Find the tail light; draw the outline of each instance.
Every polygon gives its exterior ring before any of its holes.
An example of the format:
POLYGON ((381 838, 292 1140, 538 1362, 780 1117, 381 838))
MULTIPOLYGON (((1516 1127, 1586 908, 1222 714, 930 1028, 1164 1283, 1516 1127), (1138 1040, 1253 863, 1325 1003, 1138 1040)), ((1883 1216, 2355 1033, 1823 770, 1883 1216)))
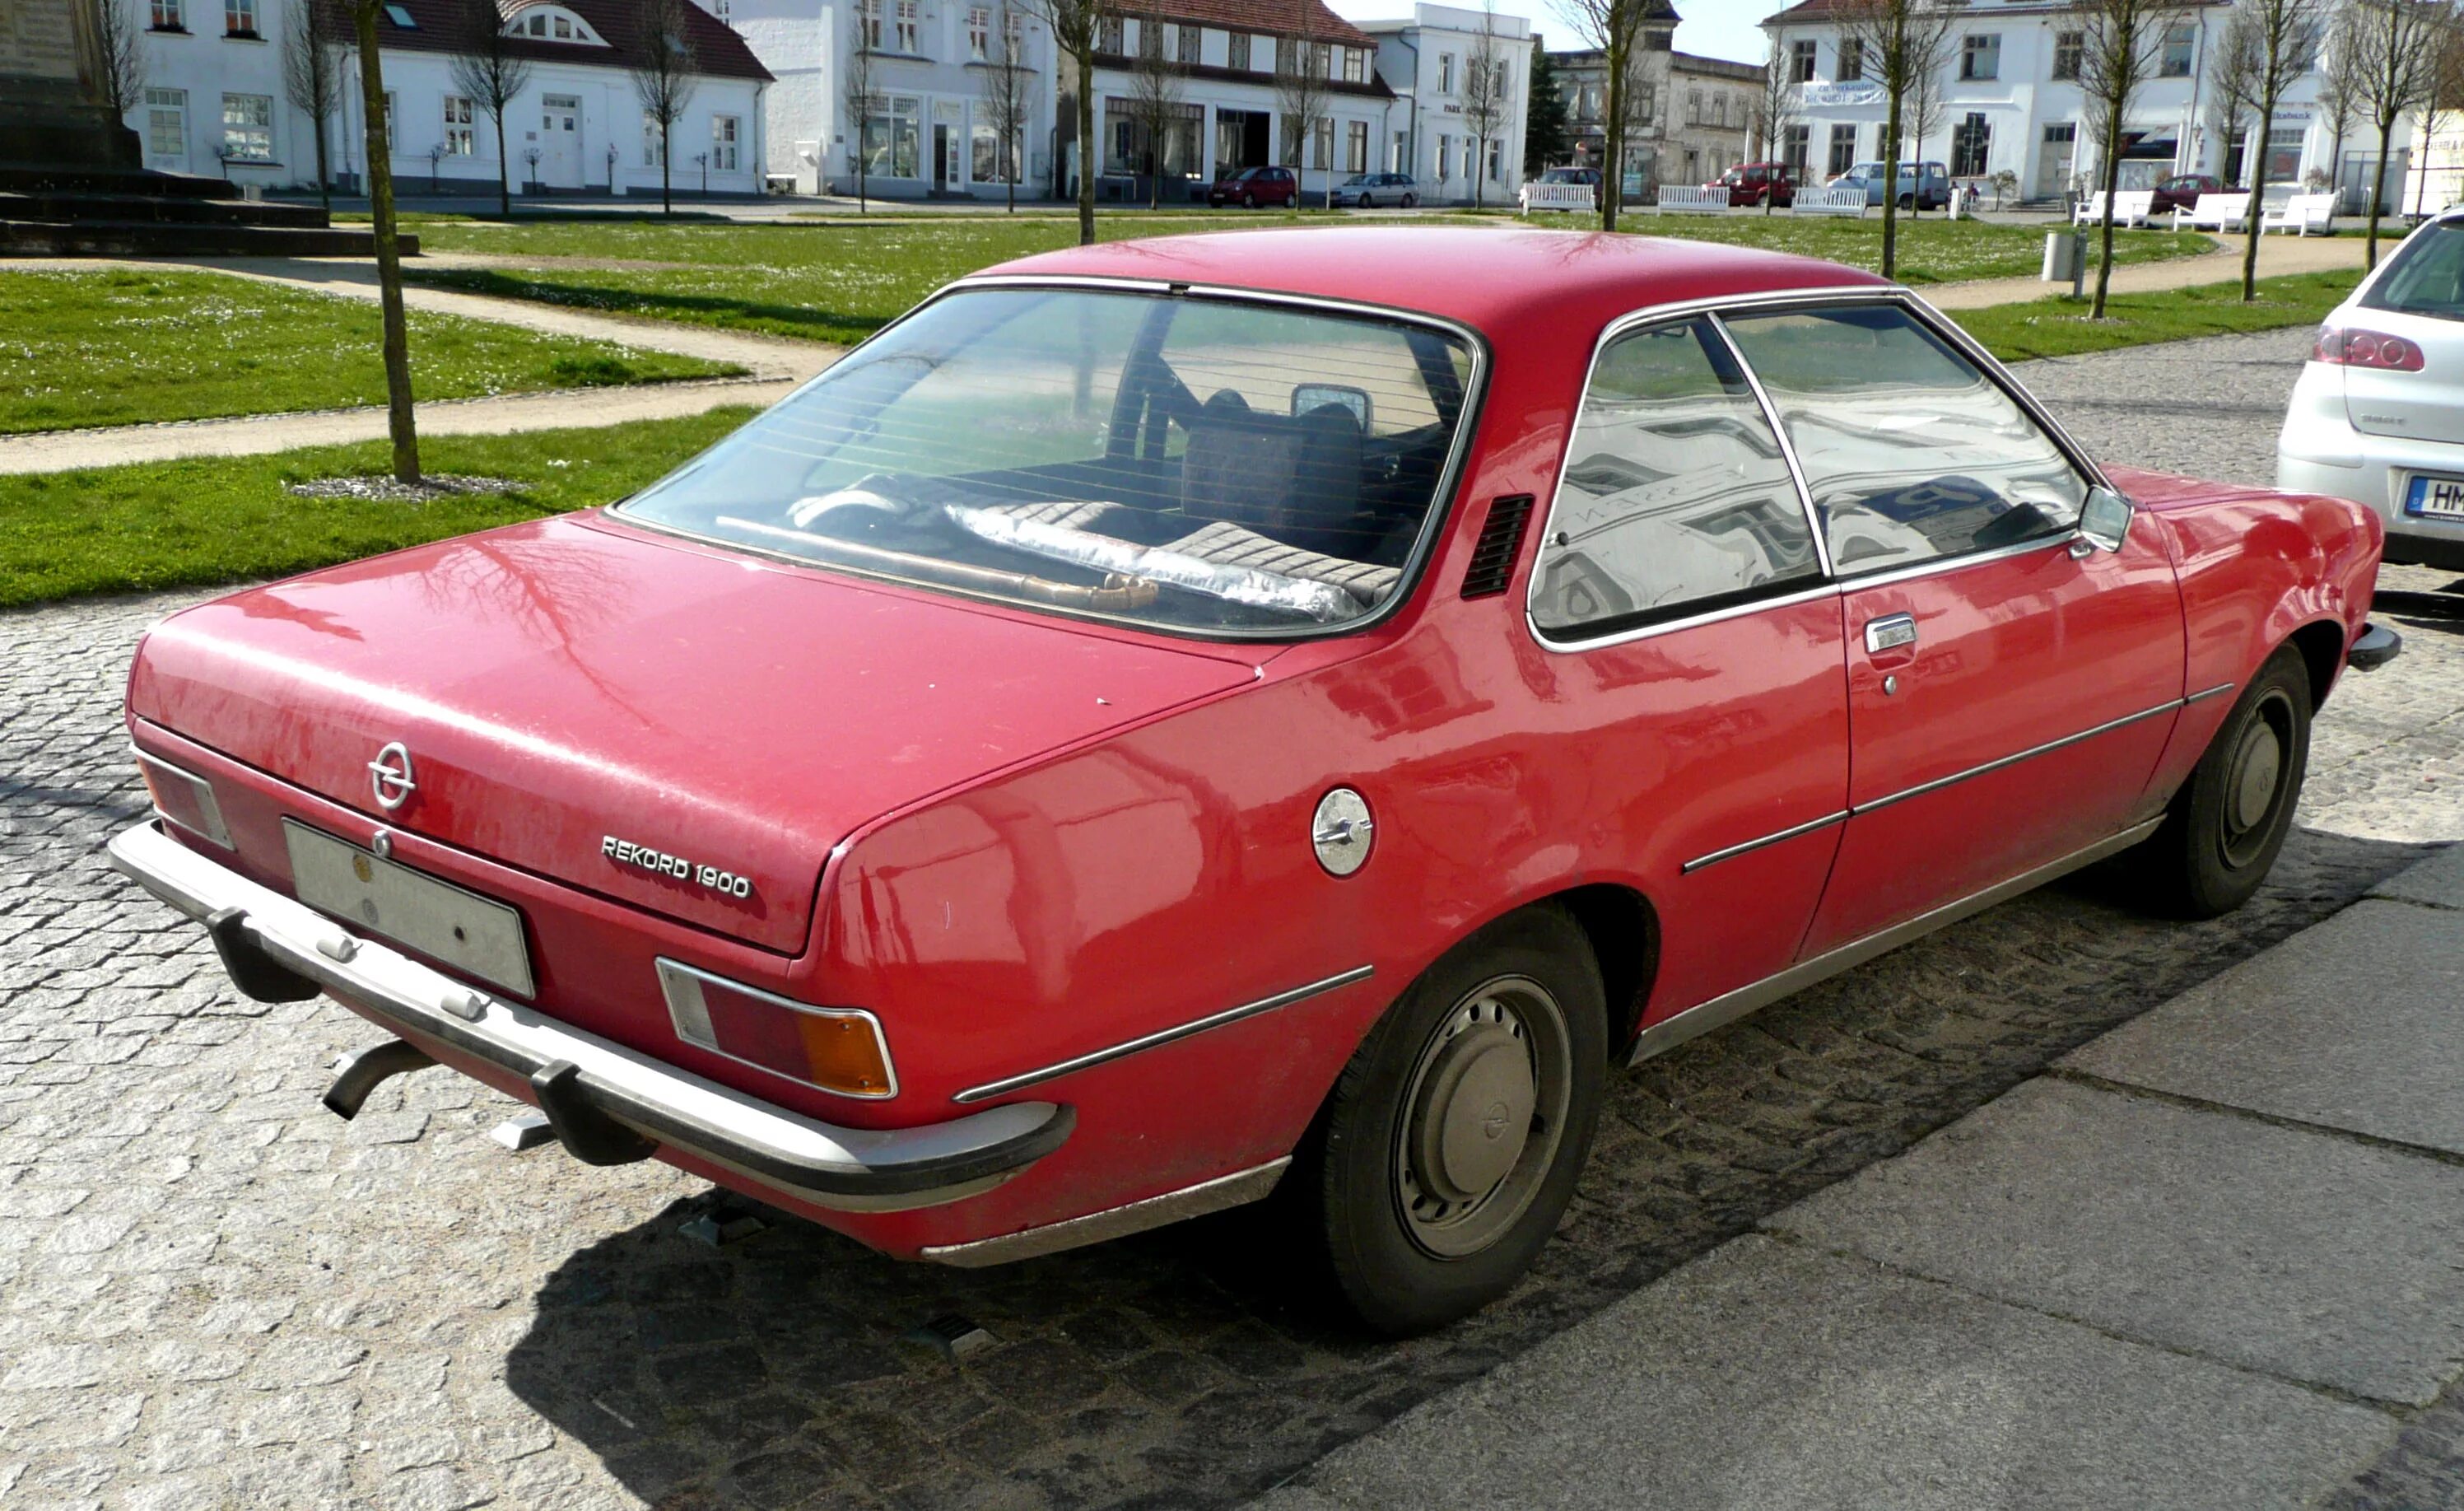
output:
POLYGON ((878 1019, 862 1010, 811 1007, 660 958, 656 967, 674 1029, 681 1039, 747 1064, 833 1093, 855 1098, 885 1099, 895 1096, 896 1082, 878 1019))
POLYGON ((227 850, 232 847, 232 841, 209 782, 140 750, 137 754, 138 767, 156 811, 168 821, 227 850))
POLYGON ((2345 329, 2330 325, 2321 328, 2310 360, 2323 364, 2415 373, 2424 369, 2425 360, 2421 346, 2406 338, 2362 329, 2345 329))

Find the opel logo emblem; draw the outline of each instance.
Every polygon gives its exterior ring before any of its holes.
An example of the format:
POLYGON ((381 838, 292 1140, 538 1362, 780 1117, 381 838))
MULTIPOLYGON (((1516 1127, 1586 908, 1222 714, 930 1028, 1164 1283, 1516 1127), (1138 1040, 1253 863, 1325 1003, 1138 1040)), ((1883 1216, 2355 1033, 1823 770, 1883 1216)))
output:
POLYGON ((401 808, 416 789, 411 760, 406 745, 399 741, 385 745, 368 765, 375 800, 381 809, 390 811, 401 808))

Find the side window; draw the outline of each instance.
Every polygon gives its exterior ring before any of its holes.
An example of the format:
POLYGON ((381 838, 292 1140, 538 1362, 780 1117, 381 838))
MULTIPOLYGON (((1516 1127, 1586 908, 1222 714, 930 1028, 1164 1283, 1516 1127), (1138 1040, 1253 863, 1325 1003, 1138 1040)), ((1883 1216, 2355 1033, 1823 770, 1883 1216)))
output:
POLYGON ((1836 572, 1845 577, 2057 536, 2076 526, 2089 486, 2050 437, 2008 393, 1954 348, 1896 305, 1868 305, 1733 315, 1727 325, 1782 418, 1823 527, 1836 572))
POLYGON ((1728 348, 1706 320, 1695 319, 1620 335, 1601 350, 1569 444, 1568 463, 1537 565, 1530 613, 1538 629, 1555 638, 1579 638, 1741 603, 1821 576, 1810 527, 1776 438, 1728 348))

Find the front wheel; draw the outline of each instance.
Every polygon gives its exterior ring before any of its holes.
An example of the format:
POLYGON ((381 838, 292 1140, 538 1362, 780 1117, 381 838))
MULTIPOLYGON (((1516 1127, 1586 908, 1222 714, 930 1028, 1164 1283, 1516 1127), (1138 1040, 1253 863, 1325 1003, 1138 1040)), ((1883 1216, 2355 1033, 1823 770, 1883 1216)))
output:
POLYGON ((1901 195, 1898 200, 1898 208, 1903 211, 1913 210, 1914 206, 1913 195, 1901 195))
POLYGON ((1365 210, 1375 208, 1373 196, 1365 192, 1359 196, 1357 207, 1365 210))
POLYGON ((1419 202, 1418 196, 1406 193, 1401 200, 1401 207, 1407 209, 1416 208, 1419 202))
POLYGON ((1473 1312, 1508 1291, 1556 1228, 1589 1152, 1606 1070, 1606 1014, 1601 981, 1586 940, 1570 916, 1542 906, 1502 920, 1455 948, 1407 989, 1363 1041, 1335 1086, 1295 1170, 1294 1198, 1325 1258, 1340 1300, 1367 1325, 1391 1337, 1424 1332, 1473 1312))
POLYGON ((2238 700, 2169 809, 2163 827, 2144 845, 2138 878, 2149 905, 2167 915, 2189 919, 2214 918, 2241 906, 2262 884, 2288 836, 2306 768, 2313 703, 2307 666, 2298 650, 2288 645, 2275 653, 2238 700))
POLYGON ((1244 192, 1241 200, 1242 208, 1248 210, 1255 210, 1259 204, 1254 193, 1244 192))

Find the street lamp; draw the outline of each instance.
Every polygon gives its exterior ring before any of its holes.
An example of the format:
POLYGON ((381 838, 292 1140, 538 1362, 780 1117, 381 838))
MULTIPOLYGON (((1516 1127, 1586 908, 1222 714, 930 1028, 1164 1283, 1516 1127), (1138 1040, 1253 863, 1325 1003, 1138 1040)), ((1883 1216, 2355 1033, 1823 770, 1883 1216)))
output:
POLYGON ((607 182, 609 194, 613 197, 615 169, 619 152, 617 146, 611 142, 606 148, 607 182))
POLYGON ((431 164, 430 180, 430 192, 432 197, 439 193, 439 169, 442 157, 448 153, 445 144, 440 143, 432 146, 428 154, 431 164))
POLYGON ((542 155, 540 148, 534 146, 525 150, 523 155, 529 170, 526 192, 535 194, 539 192, 539 183, 537 169, 542 155))
POLYGON ((701 168, 701 197, 706 199, 708 194, 708 167, 710 155, 707 151, 695 154, 693 161, 701 168))

